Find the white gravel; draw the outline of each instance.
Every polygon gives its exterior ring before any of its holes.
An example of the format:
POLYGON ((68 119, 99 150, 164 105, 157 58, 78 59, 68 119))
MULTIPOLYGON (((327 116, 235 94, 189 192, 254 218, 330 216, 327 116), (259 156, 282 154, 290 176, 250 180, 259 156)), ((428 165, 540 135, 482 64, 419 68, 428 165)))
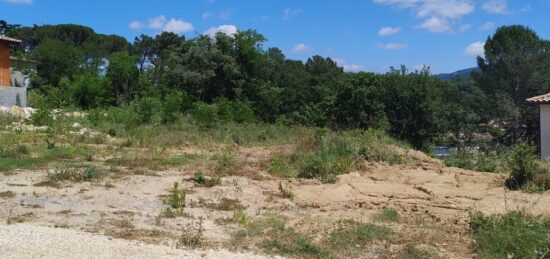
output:
POLYGON ((233 252, 226 250, 207 250, 203 251, 195 250, 181 250, 165 246, 146 244, 119 239, 112 239, 108 237, 84 232, 80 232, 68 229, 51 228, 19 224, 17 225, 0 226, 0 258, 7 258, 124 258, 221 258, 225 259, 238 258, 269 258, 264 256, 248 253, 233 252))

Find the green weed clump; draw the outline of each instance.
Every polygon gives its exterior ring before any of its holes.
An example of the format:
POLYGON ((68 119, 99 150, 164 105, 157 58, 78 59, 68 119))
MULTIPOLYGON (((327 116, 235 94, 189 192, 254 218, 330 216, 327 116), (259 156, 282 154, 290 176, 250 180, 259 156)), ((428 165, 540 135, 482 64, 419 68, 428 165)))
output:
POLYGON ((389 228, 372 224, 362 223, 350 220, 340 221, 338 227, 330 235, 328 241, 330 246, 334 249, 343 251, 350 248, 363 247, 373 240, 382 240, 387 238, 392 232, 389 228))
POLYGON ((522 188, 527 191, 543 191, 548 188, 547 184, 550 183, 550 176, 543 168, 536 154, 536 146, 526 143, 522 143, 515 146, 513 150, 509 161, 509 165, 511 172, 510 176, 506 182, 506 186, 510 189, 518 189, 522 188))
POLYGON ((179 183, 175 182, 171 191, 168 197, 165 202, 168 206, 165 210, 164 215, 164 216, 173 218, 174 217, 179 217, 184 215, 183 207, 184 208, 186 204, 186 194, 185 190, 183 190, 179 189, 179 183))
POLYGON ((374 217, 376 220, 384 222, 398 222, 401 218, 400 214, 395 210, 390 208, 386 208, 388 209, 385 209, 374 217))
POLYGON ((47 179, 48 182, 56 183, 61 181, 82 182, 91 181, 100 178, 105 174, 94 165, 88 164, 67 164, 62 166, 55 169, 53 173, 48 174, 47 179))
POLYGON ((550 218, 546 217, 543 218, 530 216, 516 212, 512 212, 504 215, 500 215, 486 216, 480 213, 474 215, 471 223, 471 227, 476 243, 476 252, 479 258, 548 258, 550 255, 550 218))

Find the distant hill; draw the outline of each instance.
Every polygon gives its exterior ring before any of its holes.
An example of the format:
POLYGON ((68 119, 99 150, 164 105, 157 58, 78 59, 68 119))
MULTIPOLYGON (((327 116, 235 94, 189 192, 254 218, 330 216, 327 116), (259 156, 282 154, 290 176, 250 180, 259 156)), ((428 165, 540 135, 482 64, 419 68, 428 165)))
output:
POLYGON ((470 68, 461 70, 451 73, 438 74, 436 75, 435 76, 445 81, 448 81, 453 79, 457 77, 462 78, 468 77, 470 76, 472 72, 478 72, 481 70, 477 67, 472 67, 474 68, 470 68))

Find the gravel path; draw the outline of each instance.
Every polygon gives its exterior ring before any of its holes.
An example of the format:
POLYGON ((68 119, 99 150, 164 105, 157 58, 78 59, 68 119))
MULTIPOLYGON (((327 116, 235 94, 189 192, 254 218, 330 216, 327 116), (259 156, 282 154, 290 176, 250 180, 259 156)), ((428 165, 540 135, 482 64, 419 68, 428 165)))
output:
POLYGON ((180 250, 164 246, 146 244, 118 239, 111 239, 105 236, 65 229, 60 229, 26 225, 16 225, 0 226, 0 257, 5 258, 124 258, 221 258, 225 259, 238 258, 269 258, 263 256, 247 253, 233 252, 225 250, 208 250, 204 251, 192 250, 180 250))

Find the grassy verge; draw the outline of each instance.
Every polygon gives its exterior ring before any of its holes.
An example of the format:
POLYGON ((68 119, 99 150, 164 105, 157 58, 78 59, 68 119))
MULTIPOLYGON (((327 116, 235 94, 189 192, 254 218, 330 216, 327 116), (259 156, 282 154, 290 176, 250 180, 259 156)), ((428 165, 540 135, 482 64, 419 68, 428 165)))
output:
POLYGON ((475 238, 476 244, 476 252, 479 258, 550 258, 550 217, 534 217, 515 212, 503 215, 486 216, 481 214, 477 214, 472 218, 471 228, 475 238))

